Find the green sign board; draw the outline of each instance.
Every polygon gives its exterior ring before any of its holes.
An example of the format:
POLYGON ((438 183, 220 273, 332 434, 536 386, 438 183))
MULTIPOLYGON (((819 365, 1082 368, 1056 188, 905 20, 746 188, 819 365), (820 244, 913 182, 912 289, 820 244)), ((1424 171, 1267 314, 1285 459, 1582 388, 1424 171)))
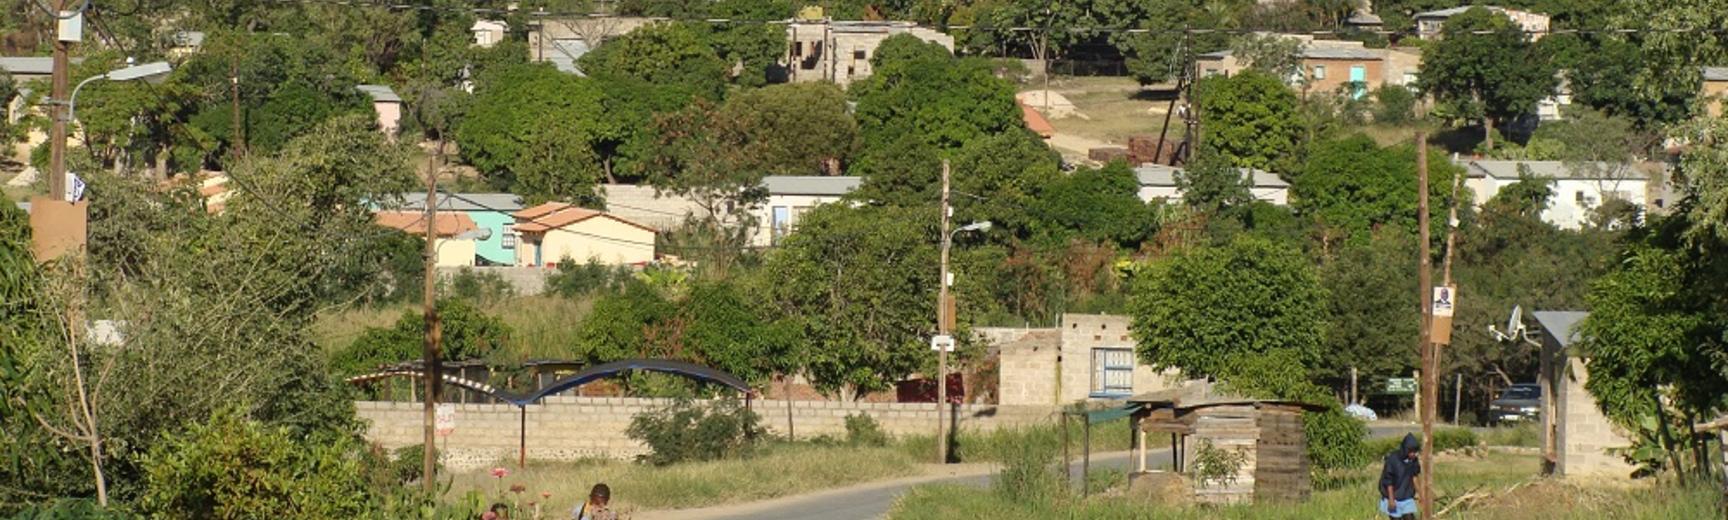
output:
POLYGON ((1396 395, 1413 395, 1416 393, 1417 385, 1415 378, 1388 378, 1385 393, 1396 395))

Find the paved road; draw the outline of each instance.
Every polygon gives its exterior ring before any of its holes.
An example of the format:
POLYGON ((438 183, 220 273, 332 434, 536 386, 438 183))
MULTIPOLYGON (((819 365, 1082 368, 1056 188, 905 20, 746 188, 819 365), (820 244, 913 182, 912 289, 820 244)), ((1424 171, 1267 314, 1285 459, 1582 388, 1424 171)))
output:
MULTIPOLYGON (((985 487, 989 486, 998 468, 991 465, 960 469, 955 476, 917 477, 862 485, 766 501, 698 509, 649 512, 635 516, 640 519, 674 518, 692 520, 797 520, 812 519, 835 520, 871 520, 884 518, 897 498, 916 486, 930 484, 952 484, 985 487)), ((1129 469, 1131 458, 1129 452, 1095 453, 1091 463, 1093 470, 1102 468, 1129 469)), ((1168 448, 1149 450, 1148 461, 1155 468, 1164 468, 1170 457, 1168 448)), ((1080 484, 1082 463, 1077 453, 1070 469, 1070 475, 1076 485, 1080 484)))
MULTIPOLYGON (((930 484, 954 484, 981 487, 989 486, 998 468, 993 465, 974 465, 954 469, 952 477, 943 475, 915 477, 878 482, 771 500, 698 509, 647 512, 633 517, 639 520, 673 519, 692 520, 871 520, 884 518, 897 498, 916 486, 930 484)), ((1090 464, 1094 470, 1104 468, 1128 470, 1132 461, 1130 451, 1095 454, 1090 464)), ((1370 426, 1370 438, 1393 437, 1420 430, 1416 425, 1379 423, 1370 426)), ((1154 469, 1167 469, 1171 453, 1167 447, 1148 451, 1148 463, 1154 469)), ((1077 452, 1070 469, 1071 481, 1077 486, 1082 482, 1081 469, 1082 463, 1077 452)))

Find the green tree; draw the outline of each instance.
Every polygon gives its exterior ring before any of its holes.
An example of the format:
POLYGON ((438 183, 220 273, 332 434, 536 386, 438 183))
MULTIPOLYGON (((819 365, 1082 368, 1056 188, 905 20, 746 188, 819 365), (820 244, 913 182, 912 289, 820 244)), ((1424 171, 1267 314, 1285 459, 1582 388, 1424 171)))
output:
POLYGON ((1190 59, 1194 55, 1221 50, 1228 47, 1228 38, 1222 33, 1200 33, 1186 34, 1182 31, 1225 28, 1225 24, 1217 12, 1206 8, 1192 0, 1154 0, 1143 3, 1130 3, 1121 9, 1133 9, 1116 17, 1121 27, 1147 30, 1143 32, 1114 31, 1108 39, 1123 54, 1128 71, 1142 86, 1172 81, 1187 67, 1192 66, 1190 59))
POLYGON ((727 61, 719 55, 696 26, 676 23, 657 23, 640 28, 610 40, 580 58, 577 66, 592 78, 629 78, 656 84, 681 85, 698 96, 713 100, 720 100, 729 75, 727 61))
POLYGON ((1329 290, 1327 306, 1332 318, 1324 343, 1330 362, 1315 367, 1316 374, 1338 382, 1347 378, 1354 367, 1368 381, 1407 374, 1414 367, 1419 324, 1418 289, 1413 276, 1418 258, 1415 235, 1401 228, 1372 233, 1371 238, 1358 245, 1345 245, 1321 269, 1321 279, 1329 290))
POLYGON ((1507 17, 1484 8, 1473 8, 1446 21, 1441 40, 1425 47, 1418 83, 1421 88, 1466 117, 1481 119, 1489 150, 1494 146, 1492 133, 1497 121, 1505 121, 1532 111, 1540 100, 1553 94, 1557 85, 1556 69, 1517 24, 1507 17))
POLYGON ((906 134, 918 136, 926 143, 945 149, 956 148, 973 139, 1006 131, 1022 126, 1021 115, 1014 99, 1012 85, 994 75, 991 63, 983 59, 949 57, 945 50, 920 41, 910 35, 896 35, 885 40, 873 62, 874 72, 870 77, 853 85, 849 92, 857 102, 855 113, 866 149, 887 146, 906 134))
POLYGON ((1304 45, 1301 40, 1283 35, 1271 34, 1247 34, 1239 36, 1232 41, 1230 49, 1235 57, 1243 62, 1250 68, 1278 78, 1291 78, 1302 72, 1302 64, 1304 45))
POLYGON ((889 385, 926 366, 932 357, 926 339, 933 327, 935 312, 936 218, 931 209, 828 204, 805 213, 797 231, 767 257, 764 272, 774 274, 765 291, 776 313, 799 322, 806 353, 805 374, 819 390, 850 396, 887 389, 889 385))
POLYGON ((838 173, 858 147, 858 126, 849 113, 845 93, 835 85, 824 83, 796 83, 740 91, 730 95, 720 110, 724 118, 736 122, 742 143, 740 154, 749 160, 742 167, 759 171, 767 175, 810 175, 838 173))
POLYGON ((1696 120, 1680 129, 1678 134, 1691 137, 1701 144, 1681 156, 1678 171, 1682 178, 1687 179, 1689 185, 1687 218, 1691 223, 1687 233, 1692 237, 1709 236, 1728 239, 1728 153, 1724 153, 1724 139, 1728 137, 1728 121, 1720 118, 1696 120))
POLYGON ((1139 358, 1157 368, 1175 368, 1194 377, 1214 376, 1229 381, 1248 358, 1278 354, 1299 366, 1308 366, 1320 360, 1326 332, 1327 294, 1310 262, 1299 251, 1258 238, 1242 237, 1224 246, 1192 248, 1142 266, 1135 272, 1130 307, 1139 358))
MULTIPOLYGON (((1365 240, 1369 231, 1386 225, 1413 233, 1417 224, 1418 213, 1415 181, 1416 155, 1410 145, 1381 148, 1369 137, 1359 134, 1346 138, 1318 143, 1300 173, 1294 177, 1291 189, 1292 204, 1296 211, 1316 223, 1321 242, 1328 243, 1338 240, 1365 240)), ((1430 222, 1446 222, 1454 180, 1464 172, 1437 150, 1430 150, 1429 165, 1430 222)), ((1462 211, 1468 214, 1468 202, 1460 201, 1462 211)), ((1459 191, 1460 198, 1467 198, 1469 191, 1459 191)))
POLYGON ((1035 234, 1062 239, 1078 235, 1093 241, 1106 241, 1124 248, 1133 248, 1156 231, 1154 208, 1141 201, 1137 196, 1138 184, 1134 172, 1121 162, 1114 162, 1102 168, 1085 168, 1051 182, 1036 198, 1031 208, 1037 220, 1033 229, 1035 234))
POLYGON ((541 200, 559 199, 590 203, 596 196, 591 190, 602 173, 593 147, 617 131, 603 104, 603 94, 592 80, 561 73, 545 63, 502 66, 479 78, 474 100, 454 132, 461 144, 463 158, 486 175, 494 185, 510 188, 529 198, 541 200))
POLYGON ((1215 213, 1252 203, 1254 198, 1251 192, 1252 178, 1241 169, 1231 165, 1228 158, 1220 154, 1202 150, 1176 176, 1177 185, 1182 191, 1184 204, 1197 210, 1215 213))
POLYGON ((1198 83, 1197 106, 1203 120, 1201 144, 1229 158, 1235 166, 1271 170, 1286 166, 1298 149, 1298 141, 1304 130, 1298 110, 1299 101, 1295 93, 1276 77, 1255 71, 1246 71, 1235 76, 1207 78, 1198 83))
MULTIPOLYGON (((369 327, 345 349, 333 355, 330 363, 332 370, 343 376, 348 377, 370 373, 388 365, 421 360, 423 353, 425 324, 423 311, 417 310, 405 310, 391 327, 369 327)), ((487 314, 464 300, 447 298, 439 301, 437 307, 441 331, 443 359, 449 361, 486 360, 507 345, 511 334, 511 328, 499 318, 487 314)))

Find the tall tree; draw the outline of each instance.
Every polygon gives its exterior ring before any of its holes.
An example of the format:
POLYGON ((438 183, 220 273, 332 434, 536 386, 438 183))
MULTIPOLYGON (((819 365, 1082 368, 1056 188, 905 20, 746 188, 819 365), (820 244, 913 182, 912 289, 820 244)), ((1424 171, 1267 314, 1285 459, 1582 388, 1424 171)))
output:
POLYGON ((1228 158, 1235 166, 1268 170, 1287 170, 1298 149, 1299 139, 1303 132, 1302 118, 1298 110, 1299 101, 1295 93, 1278 78, 1258 71, 1246 71, 1235 76, 1206 78, 1199 83, 1196 103, 1201 117, 1200 144, 1228 158))
MULTIPOLYGON (((1415 180, 1416 158, 1414 147, 1407 145, 1382 148, 1366 135, 1359 134, 1345 138, 1319 143, 1310 153, 1309 160, 1292 180, 1291 203, 1298 213, 1314 222, 1323 248, 1339 240, 1362 242, 1367 240, 1369 231, 1386 225, 1414 233, 1418 216, 1415 180)), ((1445 158, 1443 152, 1432 150, 1428 160, 1430 171, 1430 217, 1432 222, 1445 222, 1447 209, 1452 201, 1452 187, 1456 177, 1465 173, 1445 158)), ((1462 211, 1468 214, 1469 202, 1460 201, 1462 211)), ((1460 191, 1459 197, 1468 197, 1469 191, 1460 191)))
POLYGON ((873 60, 874 74, 851 87, 850 93, 857 103, 855 114, 861 129, 864 147, 871 148, 885 146, 904 135, 919 136, 923 142, 942 148, 955 148, 977 137, 999 133, 1022 125, 1020 112, 1015 103, 1012 85, 994 75, 992 63, 978 58, 954 58, 939 46, 922 42, 912 35, 896 35, 885 40, 873 60))
POLYGON ((590 203, 595 197, 591 190, 602 172, 594 146, 617 132, 602 103, 602 93, 593 80, 565 74, 545 64, 524 64, 499 67, 479 78, 475 96, 455 131, 463 157, 494 184, 537 200, 558 199, 590 203))
POLYGON ((692 24, 656 23, 632 31, 614 39, 584 55, 578 61, 579 68, 590 76, 600 78, 614 77, 635 79, 651 83, 683 86, 698 96, 717 101, 722 97, 725 85, 730 76, 728 62, 717 54, 702 31, 692 24))
POLYGON ((1542 54, 1519 25, 1504 15, 1478 7, 1448 19, 1442 31, 1442 39, 1425 47, 1418 83, 1420 88, 1450 106, 1464 117, 1481 120, 1488 148, 1493 149, 1493 133, 1497 121, 1506 121, 1533 111, 1538 101, 1554 94, 1558 82, 1553 62, 1542 54))
POLYGON ((1257 238, 1241 237, 1225 246, 1192 248, 1142 266, 1136 271, 1131 300, 1132 329, 1140 359, 1157 368, 1177 368, 1189 376, 1212 376, 1228 380, 1257 357, 1274 356, 1306 367, 1320 360, 1327 322, 1326 292, 1309 260, 1297 250, 1257 238))
POLYGON ((854 395, 887 389, 891 383, 926 367, 932 358, 926 339, 934 328, 936 268, 937 263, 935 216, 932 209, 827 204, 805 214, 796 233, 768 255, 765 271, 776 275, 767 291, 775 311, 800 323, 806 348, 806 374, 815 386, 825 392, 854 395))

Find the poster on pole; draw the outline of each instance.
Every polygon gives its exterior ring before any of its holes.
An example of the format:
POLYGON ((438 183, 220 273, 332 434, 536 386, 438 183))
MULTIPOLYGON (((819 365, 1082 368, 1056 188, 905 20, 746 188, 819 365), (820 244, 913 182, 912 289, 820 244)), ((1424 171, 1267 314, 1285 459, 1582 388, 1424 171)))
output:
POLYGON ((1432 296, 1432 327, 1430 333, 1432 342, 1441 345, 1449 345, 1453 319, 1458 297, 1455 285, 1434 286, 1432 296))
POLYGON ((954 350, 955 344, 955 340, 953 336, 949 335, 936 335, 931 338, 931 346, 932 350, 950 352, 954 350))
POLYGON ((440 403, 436 405, 435 414, 435 431, 437 435, 447 437, 454 432, 456 424, 456 408, 454 404, 450 403, 440 403))

